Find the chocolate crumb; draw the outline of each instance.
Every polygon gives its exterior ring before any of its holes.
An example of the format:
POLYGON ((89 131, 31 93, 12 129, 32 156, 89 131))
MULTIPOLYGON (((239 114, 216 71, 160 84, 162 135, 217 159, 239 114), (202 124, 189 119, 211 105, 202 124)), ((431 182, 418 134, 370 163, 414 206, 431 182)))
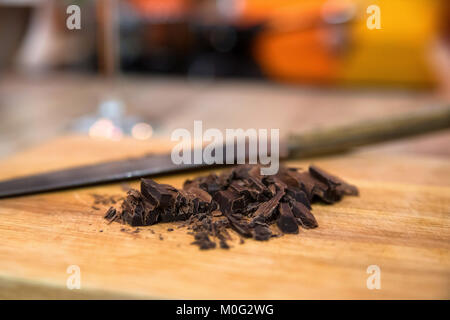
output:
MULTIPOLYGON (((216 243, 210 240, 210 239, 207 233, 205 232, 200 232, 195 235, 195 241, 191 243, 194 244, 198 245, 201 250, 203 250, 212 249, 216 247, 216 243)), ((226 245, 226 244, 227 243, 223 244, 226 245)))
POLYGON ((95 194, 91 194, 91 195, 94 199, 94 205, 110 205, 115 204, 120 201, 123 200, 123 197, 118 195, 107 195, 95 194))

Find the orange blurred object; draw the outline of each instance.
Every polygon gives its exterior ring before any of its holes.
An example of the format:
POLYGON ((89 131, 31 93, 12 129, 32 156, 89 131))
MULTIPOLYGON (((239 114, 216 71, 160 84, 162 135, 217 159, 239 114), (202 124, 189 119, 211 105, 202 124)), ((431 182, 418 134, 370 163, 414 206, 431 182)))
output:
POLYGON ((324 7, 325 0, 305 1, 282 0, 275 3, 261 0, 249 0, 245 2, 240 19, 241 24, 262 23, 266 26, 264 31, 257 37, 254 48, 254 56, 266 74, 273 78, 285 81, 291 81, 312 82, 326 84, 336 80, 339 69, 339 60, 340 51, 335 48, 336 44, 333 39, 341 30, 346 21, 335 25, 328 23, 324 17, 343 17, 349 10, 348 2, 334 2, 324 7))
POLYGON ((191 0, 128 0, 141 14, 148 17, 169 18, 177 17, 185 15, 189 11, 191 0))
POLYGON ((435 77, 431 70, 428 58, 430 49, 438 33, 443 1, 413 0, 282 0, 275 1, 262 0, 235 0, 239 14, 238 23, 242 25, 261 24, 265 27, 256 38, 253 55, 264 73, 271 78, 292 82, 307 82, 339 84, 377 84, 419 86, 429 86, 435 84, 435 77), (371 17, 369 7, 377 7, 380 12, 381 28, 368 28, 368 21, 371 17))
POLYGON ((320 83, 329 83, 335 79, 338 68, 338 61, 332 52, 321 39, 327 36, 328 30, 325 28, 316 28, 310 30, 285 33, 268 33, 260 35, 257 40, 254 49, 254 54, 266 73, 274 78, 286 81, 304 81, 320 83))

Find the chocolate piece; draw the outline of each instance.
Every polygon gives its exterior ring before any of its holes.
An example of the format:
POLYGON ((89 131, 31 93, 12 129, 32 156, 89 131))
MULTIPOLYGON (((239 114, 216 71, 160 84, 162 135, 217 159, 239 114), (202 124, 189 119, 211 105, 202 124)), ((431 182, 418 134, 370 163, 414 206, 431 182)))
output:
POLYGON ((225 212, 224 213, 226 217, 227 217, 229 221, 231 226, 241 235, 245 237, 251 237, 252 233, 248 224, 242 221, 243 216, 238 216, 225 212))
POLYGON ((225 240, 221 239, 220 240, 220 247, 223 249, 229 249, 230 247, 225 240))
POLYGON ((209 204, 212 200, 212 198, 210 194, 202 189, 197 187, 192 187, 188 189, 189 194, 190 193, 201 200, 201 201, 209 204))
POLYGON ((323 170, 314 165, 309 166, 309 171, 312 176, 325 183, 331 186, 336 186, 341 184, 342 182, 343 181, 334 176, 329 174, 323 170))
POLYGON ((336 187, 337 192, 342 195, 357 196, 359 195, 359 192, 356 186, 350 184, 344 183, 336 187))
POLYGON ((303 203, 295 201, 292 206, 292 211, 295 217, 296 217, 299 224, 300 225, 305 228, 314 228, 318 227, 318 224, 315 218, 310 211, 303 203))
POLYGON ((347 183, 341 179, 335 176, 330 174, 322 169, 321 169, 314 165, 309 166, 309 172, 315 177, 325 183, 329 185, 330 187, 335 189, 337 194, 341 196, 345 195, 349 195, 358 196, 358 189, 354 186, 347 183))
POLYGON ((141 194, 136 190, 133 189, 128 192, 127 197, 122 204, 122 212, 121 219, 126 223, 132 226, 139 226, 147 224, 144 219, 147 215, 151 215, 155 217, 152 222, 156 224, 157 218, 154 213, 150 213, 149 209, 146 214, 147 205, 143 201, 141 194))
POLYGON ((106 213, 104 217, 104 218, 110 222, 114 221, 117 217, 117 211, 114 207, 110 207, 106 213))
POLYGON ((163 184, 157 184, 154 180, 150 179, 141 179, 141 192, 143 197, 149 202, 156 207, 165 208, 169 207, 174 204, 177 194, 177 190, 171 186, 163 184))
POLYGON ((204 250, 216 248, 216 243, 210 240, 210 239, 207 233, 205 232, 200 232, 195 235, 195 241, 191 243, 197 245, 198 245, 200 249, 204 250))
POLYGON ((256 227, 254 229, 254 239, 257 240, 262 241, 267 240, 272 237, 272 233, 270 229, 267 225, 256 225, 256 227))
POLYGON ((255 215, 254 219, 252 221, 253 223, 257 221, 260 222, 264 222, 268 221, 273 218, 273 215, 281 199, 284 195, 284 191, 279 191, 273 198, 259 205, 259 206, 254 215, 255 215))
POLYGON ((231 190, 223 190, 225 191, 220 191, 214 194, 214 200, 218 203, 220 211, 224 212, 222 213, 229 212, 239 212, 244 208, 245 202, 244 196, 242 196, 235 192, 231 190))
POLYGON ((297 234, 299 231, 297 222, 290 208, 288 203, 281 203, 279 207, 279 211, 280 215, 277 221, 277 225, 282 232, 284 233, 297 234))

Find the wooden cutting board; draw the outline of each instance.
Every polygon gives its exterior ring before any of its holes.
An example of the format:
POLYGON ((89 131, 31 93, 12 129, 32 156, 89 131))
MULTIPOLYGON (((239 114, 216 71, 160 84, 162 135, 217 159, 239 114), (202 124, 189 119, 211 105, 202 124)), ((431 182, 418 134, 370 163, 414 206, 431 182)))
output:
MULTIPOLYGON (((317 159, 314 163, 359 186, 360 197, 349 197, 334 205, 314 205, 313 210, 320 227, 313 230, 303 230, 297 235, 288 235, 263 243, 247 239, 243 245, 237 239, 230 250, 201 251, 190 243, 193 238, 175 224, 163 224, 141 228, 139 233, 131 233, 135 229, 115 223, 107 225, 102 217, 108 205, 96 205, 100 210, 93 209, 94 195, 125 195, 124 185, 116 184, 0 200, 0 298, 121 298, 292 299, 341 298, 345 299, 420 298, 450 299, 450 164, 446 159, 392 155, 373 152, 317 159), (381 271, 381 289, 368 290, 366 283, 369 265, 378 265, 381 271), (81 289, 67 290, 67 268, 72 265, 79 266, 81 274, 81 289)), ((166 150, 167 144, 159 141, 141 142, 126 140, 119 142, 100 142, 81 137, 64 137, 0 162, 0 179, 83 164, 166 150)), ((180 188, 185 179, 199 173, 158 177, 157 182, 169 183, 180 188)), ((306 168, 309 162, 293 161, 288 165, 306 168)))

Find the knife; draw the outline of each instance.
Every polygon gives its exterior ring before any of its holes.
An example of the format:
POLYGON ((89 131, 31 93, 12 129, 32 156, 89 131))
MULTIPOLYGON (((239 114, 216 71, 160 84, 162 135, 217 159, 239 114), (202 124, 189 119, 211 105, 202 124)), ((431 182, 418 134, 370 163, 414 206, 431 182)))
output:
MULTIPOLYGON (((450 128, 450 107, 443 108, 430 108, 394 117, 365 121, 353 124, 328 128, 321 128, 299 134, 291 134, 288 138, 286 144, 280 144, 280 158, 303 158, 341 152, 360 146, 411 136, 444 129, 450 128)), ((171 173, 175 173, 214 166, 203 163, 199 164, 185 164, 177 165, 172 162, 170 154, 150 154, 141 157, 77 167, 17 178, 0 182, 0 198, 85 186, 103 183, 154 176, 171 173)), ((224 159, 226 156, 226 152, 224 147, 224 159)))

